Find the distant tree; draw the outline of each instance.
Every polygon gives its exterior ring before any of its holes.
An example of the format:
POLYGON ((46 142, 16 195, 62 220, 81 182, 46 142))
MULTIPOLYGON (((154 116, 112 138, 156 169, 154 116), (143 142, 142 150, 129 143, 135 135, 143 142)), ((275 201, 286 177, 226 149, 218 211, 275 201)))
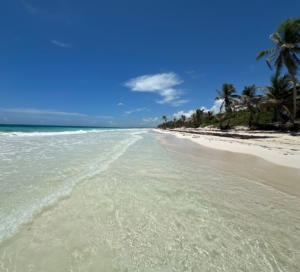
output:
POLYGON ((194 125, 197 125, 197 117, 196 112, 193 112, 193 115, 192 113, 191 117, 194 123, 194 125))
POLYGON ((196 115, 197 125, 201 125, 202 117, 203 119, 204 110, 200 109, 197 109, 196 111, 196 115))
POLYGON ((244 88, 240 97, 238 104, 240 107, 245 108, 249 111, 250 115, 248 123, 249 127, 251 127, 253 123, 257 123, 257 119, 259 111, 259 104, 261 96, 257 96, 256 94, 257 88, 253 83, 252 85, 246 86, 244 88))
POLYGON ((223 129, 229 126, 230 121, 232 114, 232 106, 234 106, 234 102, 240 97, 234 93, 236 92, 234 85, 233 87, 233 84, 224 83, 221 91, 217 90, 215 91, 219 94, 218 95, 215 99, 216 100, 223 100, 223 101, 220 107, 220 110, 218 118, 220 123, 220 129, 223 129), (226 117, 227 119, 227 125, 224 127, 222 123, 226 117), (223 110, 224 107, 225 109, 225 114, 223 115, 221 114, 223 110))
POLYGON ((164 128, 166 128, 166 124, 168 120, 167 121, 167 117, 164 115, 163 114, 162 118, 164 122, 164 128))
POLYGON ((173 120, 173 128, 177 127, 176 126, 177 120, 175 117, 173 120))
POLYGON ((207 111, 206 113, 208 117, 211 117, 213 114, 213 112, 211 111, 207 111))
POLYGON ((185 115, 181 115, 181 119, 180 119, 182 123, 183 124, 184 124, 186 120, 186 116, 185 115))
POLYGON ((287 115, 289 116, 288 119, 291 119, 291 112, 290 108, 292 107, 293 101, 293 90, 292 83, 290 75, 287 74, 281 77, 280 75, 276 74, 271 76, 270 81, 271 85, 261 88, 266 95, 265 99, 262 102, 262 106, 268 107, 274 109, 275 115, 282 123, 284 123, 287 115))

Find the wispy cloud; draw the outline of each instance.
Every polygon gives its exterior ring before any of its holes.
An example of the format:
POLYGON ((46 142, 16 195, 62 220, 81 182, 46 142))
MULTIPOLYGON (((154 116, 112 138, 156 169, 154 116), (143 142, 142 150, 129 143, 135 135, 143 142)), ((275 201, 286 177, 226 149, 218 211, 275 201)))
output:
POLYGON ((63 2, 59 4, 60 6, 58 10, 56 11, 49 12, 49 10, 47 10, 41 7, 41 5, 33 5, 30 3, 24 0, 22 3, 28 13, 33 16, 39 16, 43 18, 55 21, 61 21, 66 23, 69 24, 76 20, 76 14, 72 13, 70 13, 68 9, 65 6, 63 2))
POLYGON ((127 115, 130 114, 134 112, 146 111, 150 111, 146 108, 137 108, 139 109, 129 110, 131 111, 127 111, 123 112, 127 115))
POLYGON ((19 113, 28 114, 44 114, 59 115, 63 115, 80 116, 86 116, 86 115, 78 113, 66 112, 51 110, 41 110, 29 108, 15 108, 9 109, 5 108, 1 108, 2 111, 9 112, 19 113))
POLYGON ((157 117, 153 118, 146 118, 142 119, 141 125, 158 125, 160 122, 159 118, 157 117))
POLYGON ((160 104, 164 104, 168 103, 174 106, 178 106, 184 103, 188 102, 188 100, 180 100, 180 95, 184 93, 180 90, 173 88, 183 82, 175 73, 171 72, 172 73, 165 73, 153 75, 145 75, 135 78, 131 79, 125 83, 125 86, 129 88, 133 91, 142 92, 149 92, 156 93, 162 96, 162 100, 156 100, 156 102, 160 104))
POLYGON ((55 40, 52 40, 51 42, 56 45, 61 47, 68 48, 72 47, 74 45, 66 43, 55 40))
POLYGON ((4 117, 3 119, 7 122, 8 122, 8 119, 4 117))
POLYGON ((32 14, 32 15, 36 13, 37 11, 38 13, 38 8, 32 5, 31 4, 24 1, 22 1, 23 4, 28 13, 32 14))
POLYGON ((66 112, 54 110, 46 110, 48 109, 42 110, 30 108, 10 108, 12 109, 6 108, 0 108, 0 110, 5 112, 20 113, 25 114, 44 115, 51 115, 70 116, 81 116, 85 117, 104 118, 112 118, 114 117, 106 116, 91 116, 84 114, 73 112, 66 112))
POLYGON ((194 71, 190 70, 192 71, 186 71, 185 73, 189 75, 190 75, 191 78, 194 79, 201 77, 205 76, 203 75, 205 74, 198 74, 194 71))
POLYGON ((118 106, 123 106, 125 104, 121 103, 118 103, 118 106))

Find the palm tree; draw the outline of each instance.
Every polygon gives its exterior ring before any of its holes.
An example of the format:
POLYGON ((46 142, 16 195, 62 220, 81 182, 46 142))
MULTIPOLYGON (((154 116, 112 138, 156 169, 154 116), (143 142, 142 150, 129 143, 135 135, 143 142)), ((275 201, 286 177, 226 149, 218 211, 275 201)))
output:
POLYGON ((197 125, 200 125, 201 124, 201 120, 203 116, 204 112, 205 111, 201 109, 197 109, 196 111, 196 115, 197 125))
POLYGON ((167 118, 164 114, 162 117, 162 118, 164 122, 164 126, 166 129, 167 118))
POLYGON ((186 116, 185 115, 181 115, 181 121, 183 125, 184 125, 184 124, 186 120, 186 116))
POLYGON ((289 120, 291 116, 290 108, 292 107, 293 99, 293 90, 290 75, 287 74, 281 77, 277 74, 272 75, 270 79, 271 85, 261 88, 266 95, 266 99, 262 102, 262 106, 270 107, 274 108, 275 115, 283 124, 285 119, 281 116, 289 114, 289 120))
POLYGON ((173 128, 175 128, 177 120, 175 117, 173 120, 173 128))
POLYGON ((272 69, 270 63, 274 61, 274 66, 276 69, 276 73, 279 75, 284 65, 286 67, 292 79, 294 85, 293 92, 293 113, 290 120, 294 123, 297 110, 297 92, 296 88, 297 82, 296 76, 300 63, 300 61, 297 55, 300 54, 300 18, 292 19, 293 18, 288 18, 280 24, 276 32, 269 36, 276 47, 271 49, 263 50, 258 53, 257 58, 258 59, 270 54, 272 55, 266 59, 267 63, 270 69, 272 69))
POLYGON ((225 127, 226 129, 229 125, 232 113, 232 106, 234 103, 239 97, 238 95, 234 94, 236 91, 234 86, 233 85, 233 84, 224 83, 222 87, 222 91, 220 91, 216 90, 216 91, 218 94, 218 96, 214 99, 217 100, 223 100, 222 104, 221 104, 219 116, 218 118, 220 122, 220 129, 224 129, 223 125, 222 127, 222 122, 225 117, 229 118, 228 119, 227 125, 225 127), (224 107, 225 107, 225 113, 227 113, 222 116, 221 117, 221 113, 224 107))
POLYGON ((194 126, 198 126, 197 123, 197 117, 196 112, 195 110, 191 116, 192 119, 194 123, 194 126))
POLYGON ((253 123, 257 123, 257 116, 254 114, 259 112, 259 103, 261 96, 257 96, 256 93, 257 88, 254 83, 253 85, 245 86, 240 97, 240 99, 238 103, 240 107, 245 108, 250 112, 249 122, 248 123, 249 127, 251 127, 253 123))
POLYGON ((207 111, 206 113, 208 117, 211 117, 213 115, 213 111, 207 111))

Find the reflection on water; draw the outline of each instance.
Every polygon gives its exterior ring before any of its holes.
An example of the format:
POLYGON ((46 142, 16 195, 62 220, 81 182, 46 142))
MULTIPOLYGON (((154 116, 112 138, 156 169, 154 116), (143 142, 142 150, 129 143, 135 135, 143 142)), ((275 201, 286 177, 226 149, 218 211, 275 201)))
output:
POLYGON ((49 207, 36 216, 34 220, 23 227, 16 235, 2 243, 0 249, 0 268, 4 271, 165 271, 297 271, 300 266, 299 246, 300 242, 300 225, 299 198, 284 193, 258 182, 250 179, 250 175, 239 175, 238 170, 230 171, 232 163, 211 160, 182 153, 169 147, 161 146, 152 135, 144 135, 142 139, 130 146, 125 153, 111 164, 108 169, 79 183, 70 196, 60 200, 56 205, 49 207), (215 166, 223 164, 221 169, 215 166))

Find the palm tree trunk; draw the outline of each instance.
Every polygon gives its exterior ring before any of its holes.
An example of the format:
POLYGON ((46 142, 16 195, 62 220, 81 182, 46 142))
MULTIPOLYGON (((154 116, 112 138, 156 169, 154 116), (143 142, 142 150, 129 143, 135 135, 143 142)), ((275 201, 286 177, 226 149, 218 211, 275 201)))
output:
POLYGON ((252 111, 250 111, 250 115, 248 123, 249 129, 252 125, 252 119, 253 121, 252 111))
POLYGON ((290 73, 294 85, 293 90, 293 113, 291 117, 291 121, 294 125, 297 109, 296 99, 297 97, 297 92, 296 88, 297 82, 296 77, 291 73, 290 73))
POLYGON ((277 117, 280 121, 283 126, 284 123, 284 119, 282 118, 281 113, 278 106, 276 107, 277 117))
POLYGON ((228 128, 231 120, 232 114, 232 109, 231 109, 227 111, 226 110, 226 114, 228 114, 228 119, 227 123, 226 128, 228 128))
POLYGON ((227 118, 227 122, 226 129, 229 127, 232 116, 232 111, 233 111, 231 107, 229 106, 231 105, 226 105, 225 103, 225 111, 226 111, 225 113, 227 118))
POLYGON ((224 129, 223 128, 222 124, 223 118, 221 115, 222 110, 225 102, 225 99, 221 105, 219 115, 220 126, 220 130, 224 129))

